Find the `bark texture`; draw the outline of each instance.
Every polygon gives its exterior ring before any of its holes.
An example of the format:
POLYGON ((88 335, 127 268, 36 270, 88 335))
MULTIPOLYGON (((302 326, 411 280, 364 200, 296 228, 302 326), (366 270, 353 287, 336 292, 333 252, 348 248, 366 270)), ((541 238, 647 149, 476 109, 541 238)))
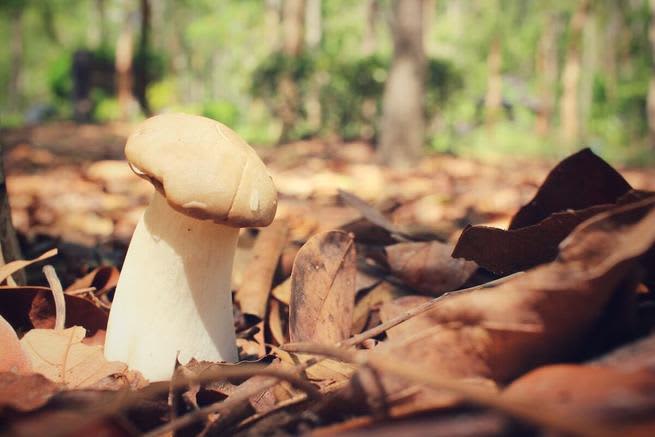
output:
POLYGON ((382 163, 396 167, 409 167, 420 158, 424 141, 425 119, 423 98, 426 62, 423 43, 423 0, 393 0, 390 24, 394 49, 391 68, 385 85, 381 136, 378 153, 382 163))

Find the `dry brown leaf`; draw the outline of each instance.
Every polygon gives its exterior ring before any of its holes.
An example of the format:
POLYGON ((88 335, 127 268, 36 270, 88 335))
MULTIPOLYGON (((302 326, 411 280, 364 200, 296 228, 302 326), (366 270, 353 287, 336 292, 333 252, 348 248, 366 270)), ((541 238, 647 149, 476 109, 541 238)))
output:
POLYGON ((52 257, 57 255, 57 249, 51 249, 38 257, 31 260, 19 260, 10 262, 4 265, 0 266, 0 283, 4 282, 7 278, 17 271, 18 271, 32 264, 52 257))
POLYGON ((309 341, 329 343, 335 343, 349 337, 351 328, 355 293, 355 248, 352 236, 342 231, 331 231, 314 236, 301 248, 294 263, 291 286, 292 291, 289 311, 290 337, 291 341, 309 341))
POLYGON ((478 266, 473 262, 451 257, 452 245, 435 241, 430 242, 419 242, 401 243, 385 247, 387 263, 392 274, 400 279, 406 284, 417 291, 437 296, 460 287, 467 281, 478 266))
POLYGON ((0 372, 0 412, 8 407, 21 412, 26 412, 35 410, 45 405, 52 396, 59 391, 58 385, 40 374, 35 374, 19 375, 12 372, 0 372))
POLYGON ((118 280, 120 273, 115 266, 102 266, 93 270, 81 278, 78 279, 69 286, 64 291, 69 292, 81 289, 95 288, 97 294, 103 294, 117 285, 118 280))
POLYGON ((83 327, 76 326, 60 331, 45 329, 34 329, 25 334, 20 341, 31 360, 33 371, 42 374, 52 381, 62 384, 69 389, 90 387, 107 376, 124 373, 128 367, 124 364, 117 362, 107 362, 104 357, 102 348, 98 346, 89 346, 82 343, 86 333, 83 327))
POLYGON ((360 333, 366 326, 371 316, 371 312, 376 310, 381 307, 384 303, 392 301, 406 294, 403 290, 387 282, 381 282, 372 289, 366 292, 363 296, 359 295, 353 313, 353 319, 352 334, 360 333))
POLYGON ((412 326, 429 318, 433 326, 417 330, 408 328, 409 337, 392 340, 383 347, 389 354, 403 356, 407 361, 420 360, 440 373, 460 377, 487 377, 500 382, 509 380, 539 364, 564 358, 579 348, 605 308, 616 287, 631 271, 636 259, 650 248, 655 240, 655 198, 596 216, 578 227, 563 245, 560 257, 555 262, 533 270, 495 288, 457 295, 443 301, 417 321, 411 319, 404 323, 412 326))
POLYGON ((287 317, 283 318, 281 313, 283 309, 281 303, 276 299, 271 299, 269 311, 268 324, 273 342, 278 346, 288 342, 288 334, 287 336, 288 328, 287 317))
POLYGON ((539 368, 523 376, 514 382, 504 391, 503 396, 507 399, 523 402, 538 400, 540 404, 546 405, 559 411, 560 416, 573 418, 583 417, 588 420, 603 424, 609 429, 620 430, 622 435, 639 436, 655 436, 655 375, 649 371, 627 372, 602 367, 574 365, 554 365, 539 368))
POLYGON ((273 297, 274 297, 281 302, 287 305, 289 305, 291 298, 291 276, 273 288, 272 293, 273 297))
POLYGON ((243 275, 244 280, 236 294, 236 299, 243 313, 263 319, 266 313, 267 304, 275 271, 282 251, 286 244, 288 236, 288 226, 286 222, 276 221, 268 227, 263 229, 258 236, 253 249, 253 256, 243 275))
POLYGON ((595 205, 615 203, 619 197, 628 192, 631 188, 625 179, 614 169, 590 150, 586 148, 566 158, 552 169, 534 197, 529 203, 521 208, 512 219, 509 229, 517 229, 536 224, 545 219, 552 214, 567 210, 582 210, 595 205))

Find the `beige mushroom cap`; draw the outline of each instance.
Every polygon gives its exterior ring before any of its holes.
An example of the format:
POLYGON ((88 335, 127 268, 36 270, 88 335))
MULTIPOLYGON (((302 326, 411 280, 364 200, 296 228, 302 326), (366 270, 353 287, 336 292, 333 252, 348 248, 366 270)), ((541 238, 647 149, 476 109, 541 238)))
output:
POLYGON ((221 224, 235 227, 266 226, 273 220, 277 206, 277 191, 265 166, 256 153, 241 137, 225 125, 205 117, 175 113, 158 115, 143 122, 128 139, 125 150, 127 158, 137 174, 151 181, 166 198, 171 206, 181 212, 198 219, 209 219, 221 224))

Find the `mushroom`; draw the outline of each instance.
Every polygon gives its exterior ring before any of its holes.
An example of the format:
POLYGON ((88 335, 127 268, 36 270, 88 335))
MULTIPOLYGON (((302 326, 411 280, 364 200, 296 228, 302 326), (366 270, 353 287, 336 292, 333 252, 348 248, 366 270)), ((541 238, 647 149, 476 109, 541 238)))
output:
POLYGON ((177 356, 182 364, 193 358, 200 360, 236 362, 237 355, 231 297, 231 279, 233 260, 240 227, 267 226, 273 219, 277 205, 277 192, 270 176, 254 150, 232 130, 220 123, 204 117, 182 114, 163 114, 151 118, 142 123, 128 139, 125 150, 128 161, 138 175, 150 181, 156 189, 152 200, 138 224, 132 238, 114 296, 106 335, 105 356, 108 360, 123 361, 151 381, 170 380, 177 356))

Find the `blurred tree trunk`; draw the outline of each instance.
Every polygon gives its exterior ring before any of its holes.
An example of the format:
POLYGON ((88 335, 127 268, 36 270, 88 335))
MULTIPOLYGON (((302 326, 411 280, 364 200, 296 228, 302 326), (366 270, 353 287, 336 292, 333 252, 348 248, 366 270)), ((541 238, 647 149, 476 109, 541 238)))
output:
POLYGON ((617 95, 618 76, 617 71, 618 52, 619 38, 623 30, 623 12, 616 1, 612 1, 610 9, 608 13, 608 22, 605 28, 605 32, 603 40, 603 50, 604 52, 602 57, 603 65, 606 81, 605 81, 608 100, 614 101, 617 95))
POLYGON ((423 0, 424 2, 423 10, 424 10, 423 20, 424 36, 424 52, 428 54, 431 53, 431 49, 433 46, 429 31, 432 27, 434 21, 436 20, 437 4, 436 0, 423 0))
MULTIPOLYGON (((12 261, 22 259, 15 231, 12 224, 11 213, 7 193, 5 181, 3 157, 5 148, 0 145, 0 266, 12 261)), ((23 270, 13 274, 13 279, 9 277, 8 282, 11 286, 16 284, 25 285, 25 278, 23 270)))
POLYGON ((549 133, 556 101, 555 90, 558 68, 557 38, 559 31, 559 26, 558 19, 556 14, 551 14, 545 19, 542 33, 539 42, 536 64, 536 71, 539 82, 539 100, 536 124, 536 131, 538 135, 544 136, 549 133))
MULTIPOLYGON (((303 50, 304 34, 305 4, 305 0, 284 0, 282 12, 282 31, 283 35, 282 46, 282 52, 284 56, 291 59, 299 57, 303 50)), ((278 88, 281 100, 280 115, 282 123, 282 128, 278 143, 280 144, 288 141, 292 131, 296 123, 300 102, 300 97, 298 87, 291 76, 291 72, 287 71, 281 79, 278 88)))
POLYGON ((394 49, 392 62, 384 91, 381 135, 378 153, 382 163, 396 167, 409 167, 421 157, 424 139, 425 124, 424 101, 424 86, 426 61, 423 44, 423 14, 424 0, 393 0, 390 24, 394 49))
POLYGON ((491 130, 499 119, 502 109, 502 50, 500 37, 497 34, 493 39, 490 47, 487 59, 487 91, 485 97, 485 123, 487 128, 491 130))
MULTIPOLYGON (((305 21, 305 41, 306 47, 310 50, 316 50, 320 47, 322 36, 322 9, 321 0, 306 0, 305 21)), ((323 75, 319 73, 310 85, 304 106, 307 114, 307 122, 310 129, 315 132, 319 131, 321 127, 322 115, 322 110, 320 98, 321 79, 323 75)))
POLYGON ((651 148, 655 150, 655 0, 650 0, 650 10, 651 12, 649 28, 649 41, 650 39, 652 57, 651 76, 647 100, 647 111, 649 134, 649 140, 651 148))
POLYGON ((280 44, 280 32, 281 10, 281 0, 265 0, 265 21, 267 32, 269 36, 269 42, 271 45, 271 51, 278 51, 280 44))
POLYGON ((148 62, 150 51, 151 17, 151 6, 149 0, 140 0, 140 33, 138 55, 139 64, 135 70, 135 84, 136 96, 138 100, 140 108, 144 115, 150 116, 151 112, 147 96, 147 87, 149 83, 149 79, 148 62))
POLYGON ((7 93, 7 101, 9 110, 18 111, 22 108, 22 93, 23 53, 23 9, 22 5, 17 5, 10 8, 11 24, 10 52, 9 73, 9 77, 7 93))
POLYGON ((132 12, 128 2, 124 0, 124 17, 116 45, 115 63, 117 96, 122 120, 130 120, 135 114, 136 101, 133 92, 133 35, 132 12))
POLYGON ((379 4, 379 0, 366 0, 366 10, 365 15, 366 19, 365 28, 362 44, 362 52, 365 57, 373 55, 377 49, 377 29, 380 12, 379 4))
POLYGON ((588 121, 591 116, 594 94, 594 82, 596 75, 598 64, 597 59, 605 55, 604 50, 599 53, 598 46, 599 33, 598 26, 598 17, 595 10, 590 10, 583 32, 583 42, 581 52, 581 75, 579 89, 580 107, 579 111, 581 123, 580 124, 580 135, 584 138, 587 133, 587 129, 588 121))
POLYGON ((100 47, 104 47, 108 45, 107 17, 106 16, 106 0, 95 0, 95 6, 98 23, 97 31, 98 33, 98 44, 100 47))
POLYGON ((560 104, 560 120, 562 139, 569 144, 573 144, 579 139, 580 133, 579 85, 581 73, 581 57, 582 33, 588 16, 590 4, 590 0, 580 0, 576 11, 571 20, 569 40, 564 68, 562 75, 562 84, 563 92, 560 104))

